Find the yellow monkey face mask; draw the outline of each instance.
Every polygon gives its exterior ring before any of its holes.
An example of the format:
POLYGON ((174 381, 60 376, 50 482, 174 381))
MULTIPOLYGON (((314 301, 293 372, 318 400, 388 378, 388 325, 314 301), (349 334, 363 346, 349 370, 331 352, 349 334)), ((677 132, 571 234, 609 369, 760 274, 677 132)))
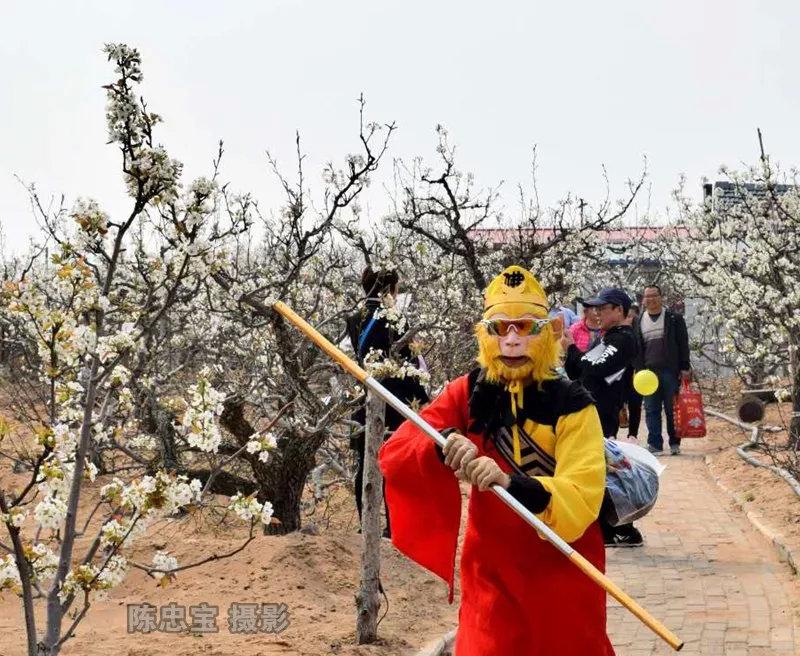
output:
POLYGON ((547 298, 539 283, 529 271, 518 266, 510 266, 492 281, 486 289, 483 320, 475 327, 479 350, 478 363, 486 369, 488 381, 507 384, 540 381, 555 377, 554 369, 558 364, 560 353, 561 317, 549 321, 547 298))

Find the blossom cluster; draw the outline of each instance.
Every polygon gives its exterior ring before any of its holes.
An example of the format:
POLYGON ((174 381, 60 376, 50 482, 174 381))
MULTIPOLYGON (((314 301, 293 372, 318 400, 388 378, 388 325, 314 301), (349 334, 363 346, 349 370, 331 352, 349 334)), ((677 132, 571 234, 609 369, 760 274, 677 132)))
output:
POLYGON ((72 209, 71 216, 79 228, 75 241, 75 246, 79 249, 98 249, 103 247, 105 238, 109 230, 109 215, 101 209, 96 200, 79 198, 72 209))
POLYGON ((222 412, 225 394, 214 389, 210 382, 211 370, 207 366, 199 372, 197 383, 188 388, 187 408, 180 424, 190 446, 194 447, 206 452, 216 452, 221 442, 222 437, 218 423, 218 419, 222 412))
POLYGON ((101 488, 101 498, 120 506, 125 510, 141 517, 170 516, 189 504, 199 502, 203 484, 197 479, 190 480, 184 475, 172 475, 160 470, 154 476, 146 475, 127 484, 116 478, 101 488))
POLYGON ((364 364, 369 375, 377 379, 392 378, 404 378, 408 377, 418 379, 421 385, 428 385, 430 382, 430 375, 428 371, 425 371, 415 366, 409 361, 400 362, 390 357, 385 357, 382 352, 371 348, 364 358, 364 364))
POLYGON ((170 573, 178 568, 178 562, 176 558, 168 553, 162 551, 158 551, 153 555, 152 564, 153 569, 161 570, 152 573, 158 582, 165 583, 171 579, 174 575, 170 573))
POLYGON ((0 559, 0 593, 4 590, 10 590, 15 591, 19 589, 21 581, 18 569, 13 554, 8 554, 0 559))
POLYGON ((59 598, 63 601, 80 591, 107 591, 117 586, 123 581, 127 574, 129 566, 126 558, 119 554, 113 554, 101 564, 90 563, 79 565, 71 570, 67 575, 59 591, 59 598))
POLYGON ((273 507, 270 501, 265 501, 262 505, 255 497, 255 495, 242 495, 242 493, 238 493, 230 499, 228 507, 231 510, 241 519, 245 521, 250 521, 256 518, 262 523, 266 525, 271 522, 273 515, 273 507))
POLYGON ((277 447, 277 440, 273 434, 268 433, 256 433, 250 437, 246 445, 247 452, 251 454, 259 453, 259 461, 266 463, 269 459, 269 452, 277 447))
POLYGON ((397 308, 388 306, 385 304, 375 310, 374 317, 377 320, 384 319, 389 326, 394 330, 395 334, 401 335, 407 331, 408 323, 405 317, 397 308))

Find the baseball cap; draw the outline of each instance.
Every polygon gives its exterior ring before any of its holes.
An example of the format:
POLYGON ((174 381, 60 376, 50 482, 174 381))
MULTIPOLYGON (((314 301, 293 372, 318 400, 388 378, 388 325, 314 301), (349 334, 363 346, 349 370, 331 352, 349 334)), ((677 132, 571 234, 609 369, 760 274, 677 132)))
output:
POLYGON ((581 302, 584 306, 593 307, 609 304, 621 306, 627 311, 630 307, 632 303, 631 299, 624 290, 617 288, 603 288, 596 296, 581 302))

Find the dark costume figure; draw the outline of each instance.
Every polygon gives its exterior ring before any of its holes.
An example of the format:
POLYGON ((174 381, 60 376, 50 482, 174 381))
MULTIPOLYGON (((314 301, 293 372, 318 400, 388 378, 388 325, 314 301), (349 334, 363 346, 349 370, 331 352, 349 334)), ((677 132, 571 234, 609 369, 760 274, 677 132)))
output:
MULTIPOLYGON (((408 344, 397 348, 396 343, 407 330, 406 319, 393 308, 393 300, 397 294, 398 276, 395 271, 374 272, 368 267, 362 275, 362 285, 367 295, 366 302, 359 311, 348 317, 347 322, 348 333, 359 363, 363 365, 366 359, 381 359, 392 358, 401 365, 411 364, 415 369, 419 366, 419 358, 413 355, 408 344)), ((429 397, 417 376, 379 378, 380 382, 399 399, 408 404, 420 406, 428 401, 429 397)), ((365 437, 363 430, 350 441, 357 454, 357 469, 354 483, 356 503, 360 521, 363 507, 362 499, 365 450, 365 437)), ((393 408, 387 404, 384 418, 387 435, 394 431, 403 421, 403 417, 393 408)), ((366 421, 365 406, 363 404, 352 417, 363 427, 366 421)), ((388 506, 386 512, 387 526, 383 535, 388 538, 391 533, 388 506)))

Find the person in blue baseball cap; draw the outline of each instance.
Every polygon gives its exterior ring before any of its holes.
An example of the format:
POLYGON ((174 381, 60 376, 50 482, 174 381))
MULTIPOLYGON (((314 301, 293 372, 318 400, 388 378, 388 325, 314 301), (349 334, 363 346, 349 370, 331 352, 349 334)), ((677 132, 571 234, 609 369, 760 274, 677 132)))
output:
POLYGON ((624 313, 622 319, 625 317, 632 304, 632 300, 624 290, 617 288, 604 288, 594 297, 582 302, 584 306, 601 308, 606 305, 617 306, 623 309, 624 313))
MULTIPOLYGON (((599 343, 585 353, 581 353, 579 349, 567 339, 567 350, 564 368, 570 378, 581 382, 594 399, 606 439, 615 439, 619 428, 619 415, 624 402, 626 387, 625 374, 635 360, 638 351, 636 339, 631 326, 627 324, 626 319, 632 303, 631 299, 624 290, 617 288, 604 288, 596 296, 583 301, 583 306, 596 308, 599 315, 602 337, 599 343)), ((641 546, 643 542, 640 532, 631 524, 612 527, 600 518, 606 546, 641 546)))
POLYGON ((625 320, 632 302, 624 290, 617 288, 604 288, 595 296, 583 301, 583 306, 597 309, 602 337, 594 347, 583 353, 572 344, 568 344, 565 363, 565 369, 570 378, 581 381, 595 399, 603 428, 605 437, 614 439, 619 427, 619 412, 624 402, 624 374, 635 358, 637 349, 634 333, 625 320))

